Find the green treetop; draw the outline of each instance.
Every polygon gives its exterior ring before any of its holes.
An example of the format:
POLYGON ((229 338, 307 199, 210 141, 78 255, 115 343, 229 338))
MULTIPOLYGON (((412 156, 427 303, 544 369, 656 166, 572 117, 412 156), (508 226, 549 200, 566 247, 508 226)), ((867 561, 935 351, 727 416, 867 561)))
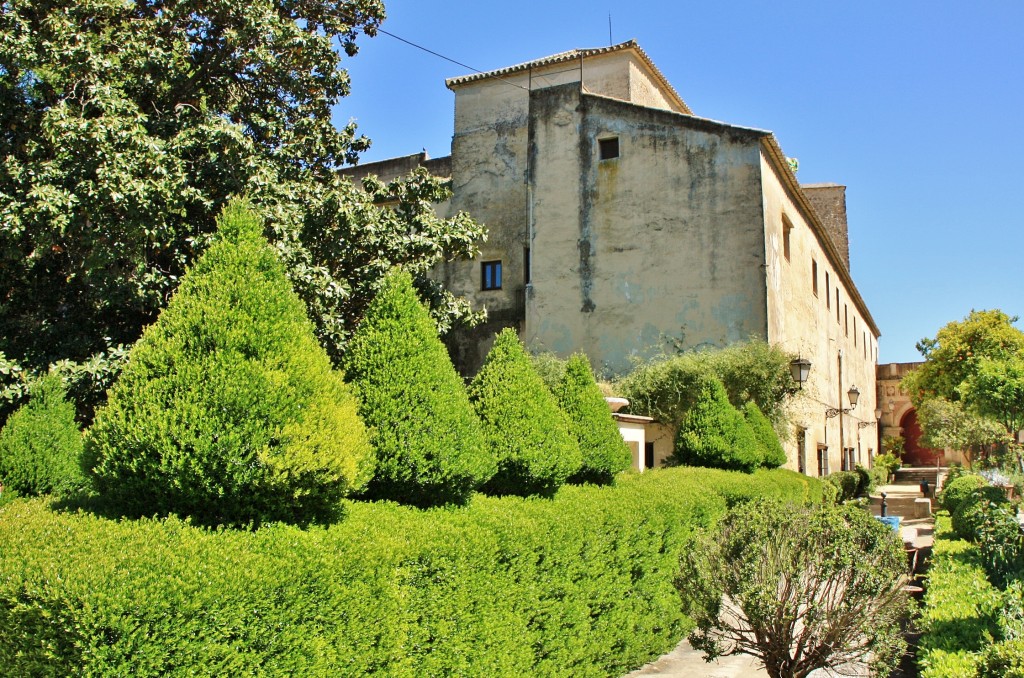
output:
POLYGON ((372 450, 353 395, 317 341, 301 301, 292 290, 282 264, 261 234, 262 224, 244 203, 231 203, 222 215, 220 237, 187 274, 168 306, 132 349, 126 366, 87 435, 85 460, 97 487, 113 509, 129 515, 180 514, 203 524, 243 524, 273 520, 303 522, 333 519, 342 496, 365 485, 372 473, 372 450))
POLYGON ((522 344, 513 330, 505 329, 497 337, 480 371, 470 386, 471 398, 483 424, 488 441, 498 460, 498 472, 483 489, 494 494, 551 495, 573 474, 581 468, 582 460, 580 449, 557 402, 534 369, 522 344))
POLYGON ((356 187, 336 172, 370 144, 351 124, 338 129, 332 122, 332 111, 351 86, 341 59, 356 55, 359 34, 373 36, 385 15, 381 0, 217 1, 24 0, 0 5, 0 351, 10 361, 34 373, 61 359, 83 360, 120 344, 130 345, 156 317, 189 265, 208 247, 215 229, 215 216, 232 195, 247 194, 269 221, 267 231, 287 266, 287 272, 314 322, 318 338, 336 362, 380 279, 395 264, 408 269, 442 325, 471 316, 467 305, 427 279, 426 271, 438 261, 473 254, 484 230, 465 215, 439 220, 431 206, 451 194, 447 184, 422 172, 410 179, 356 187))
POLYGON ((474 490, 493 475, 497 466, 462 382, 438 336, 437 326, 417 297, 409 274, 396 271, 387 277, 354 336, 345 359, 347 373, 359 395, 361 415, 373 429, 373 444, 377 457, 377 469, 366 495, 424 506, 466 501, 474 490))
POLYGON ((584 354, 575 354, 567 361, 564 372, 554 392, 561 408, 567 418, 570 432, 574 435, 581 451, 583 462, 582 467, 572 478, 573 482, 611 483, 616 474, 629 468, 631 461, 631 453, 611 415, 610 409, 594 379, 588 359, 584 354))

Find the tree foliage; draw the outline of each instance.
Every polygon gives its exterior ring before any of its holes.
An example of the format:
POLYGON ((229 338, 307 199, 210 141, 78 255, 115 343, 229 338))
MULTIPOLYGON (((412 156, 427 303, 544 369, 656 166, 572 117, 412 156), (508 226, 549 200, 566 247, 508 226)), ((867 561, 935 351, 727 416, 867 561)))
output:
POLYGON ((579 353, 570 357, 565 366, 564 372, 554 392, 560 406, 567 418, 570 431, 576 439, 582 454, 582 465, 578 472, 570 479, 574 482, 590 482, 600 484, 608 484, 612 482, 616 474, 630 467, 632 455, 611 415, 610 409, 594 379, 589 361, 584 354, 579 353))
POLYGON ((715 376, 703 376, 696 387, 695 402, 678 429, 671 463, 752 472, 761 464, 762 456, 753 431, 741 413, 732 406, 720 381, 715 376))
POLYGON ((961 401, 949 401, 940 397, 934 397, 923 401, 917 411, 917 416, 923 431, 922 442, 930 447, 940 449, 948 448, 963 451, 969 464, 993 445, 1006 439, 1007 435, 1006 430, 997 422, 986 418, 966 408, 961 401))
POLYGON ((581 451, 555 398, 533 368, 531 362, 514 330, 505 329, 496 337, 480 371, 470 385, 470 397, 481 420, 490 446, 498 461, 498 472, 483 488, 490 494, 551 495, 583 465, 581 451))
POLYGON ((215 230, 215 216, 232 195, 247 194, 268 218, 268 231, 316 325, 321 342, 336 360, 381 276, 395 264, 409 269, 443 325, 470 315, 467 305, 425 279, 425 271, 439 260, 473 254, 483 229, 463 214, 448 220, 436 218, 431 206, 451 194, 447 184, 423 174, 387 184, 371 180, 357 188, 336 172, 370 144, 351 124, 338 129, 331 122, 332 109, 351 89, 341 55, 355 56, 359 34, 374 35, 385 14, 381 0, 214 2, 81 0, 27 0, 0 6, 0 351, 27 370, 38 372, 59 359, 82 361, 120 344, 131 345, 162 308, 188 266, 206 249, 215 230))
POLYGON ((788 363, 795 357, 760 340, 751 340, 721 349, 694 351, 656 359, 639 365, 618 384, 623 396, 630 400, 630 410, 635 413, 652 416, 666 423, 679 424, 694 404, 697 386, 706 375, 714 375, 723 383, 729 399, 735 407, 739 408, 749 401, 754 401, 773 424, 782 424, 786 418, 786 404, 792 392, 793 383, 788 363))
POLYGON ((802 678, 814 670, 871 664, 873 675, 887 675, 906 647, 900 626, 909 606, 902 589, 906 568, 905 557, 896 534, 856 506, 821 506, 813 509, 774 501, 754 501, 731 508, 718 530, 700 532, 684 551, 676 586, 684 602, 684 611, 695 619, 697 630, 689 637, 693 646, 704 651, 708 659, 742 652, 760 659, 771 678, 802 678))
POLYGON ((1003 361, 1021 353, 1024 349, 1024 333, 1012 325, 1017 319, 997 310, 972 311, 963 321, 952 321, 941 328, 934 338, 923 338, 916 346, 925 359, 925 363, 905 377, 903 385, 916 407, 927 398, 940 397, 953 401, 961 400, 961 385, 977 372, 980 362, 984 359, 1003 361))
POLYGON ((80 459, 83 447, 82 434, 74 419, 74 407, 66 399, 60 376, 51 375, 34 384, 30 400, 13 414, 0 432, 0 481, 6 490, 23 495, 31 495, 72 492, 81 488, 85 480, 80 468, 80 459))
POLYGON ((126 366, 86 438, 86 462, 97 487, 113 509, 129 515, 178 514, 209 525, 285 520, 300 522, 331 520, 344 494, 364 486, 372 473, 372 454, 366 429, 357 415, 356 399, 316 340, 302 302, 292 290, 282 264, 261 234, 262 224, 244 203, 230 203, 223 214, 219 239, 185 276, 167 308, 134 346, 126 366))
POLYGON ((758 448, 758 452, 760 459, 759 465, 768 468, 777 468, 786 464, 787 458, 778 436, 771 424, 754 401, 749 401, 744 407, 743 412, 744 418, 751 429, 758 448))
POLYGON ((377 468, 366 495, 424 506, 467 501, 472 491, 495 474, 497 466, 461 380, 439 338, 436 325, 415 294, 409 273, 394 271, 386 279, 352 339, 345 361, 347 374, 359 396, 361 417, 373 428, 372 442, 377 456, 377 468))
MULTIPOLYGON (((1017 319, 997 310, 972 311, 964 320, 950 322, 940 329, 934 339, 922 339, 917 346, 926 359, 925 363, 905 377, 902 385, 920 412, 923 433, 934 447, 946 442, 951 447, 973 453, 983 452, 994 442, 1009 442, 1024 425, 1024 338, 1024 332, 1014 326, 1017 319), (998 423, 1004 435, 994 437, 992 423, 998 423)), ((1017 463, 1024 469, 1024 459, 1018 454, 1017 463)))

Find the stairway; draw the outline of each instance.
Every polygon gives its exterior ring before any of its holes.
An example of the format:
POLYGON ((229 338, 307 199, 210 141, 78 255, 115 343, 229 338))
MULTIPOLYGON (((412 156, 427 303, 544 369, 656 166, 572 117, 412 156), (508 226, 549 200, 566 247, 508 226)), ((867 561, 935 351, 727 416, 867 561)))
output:
POLYGON ((931 488, 935 488, 940 473, 944 475, 948 470, 947 468, 935 467, 904 467, 895 471, 892 484, 897 485, 913 485, 920 486, 921 482, 926 480, 931 488))

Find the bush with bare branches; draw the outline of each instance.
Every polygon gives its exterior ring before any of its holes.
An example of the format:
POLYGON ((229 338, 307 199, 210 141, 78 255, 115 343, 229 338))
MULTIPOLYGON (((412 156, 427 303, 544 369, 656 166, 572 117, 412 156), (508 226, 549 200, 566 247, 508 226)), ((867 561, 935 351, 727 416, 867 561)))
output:
POLYGON ((718 529, 697 534, 692 545, 685 549, 676 583, 686 611, 698 625, 689 640, 710 661, 719 656, 744 653, 760 659, 771 678, 801 678, 823 667, 842 673, 869 665, 873 675, 887 675, 906 649, 900 625, 910 610, 903 588, 907 563, 899 540, 892 531, 859 508, 848 506, 805 507, 758 499, 732 508, 718 529))

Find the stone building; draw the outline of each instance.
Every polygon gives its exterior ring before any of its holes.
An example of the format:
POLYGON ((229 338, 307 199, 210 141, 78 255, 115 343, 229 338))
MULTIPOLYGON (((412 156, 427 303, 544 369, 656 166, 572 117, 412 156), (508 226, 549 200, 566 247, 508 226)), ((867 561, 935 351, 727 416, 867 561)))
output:
POLYGON ((901 385, 903 378, 924 363, 911 361, 910 363, 890 363, 879 365, 877 375, 877 399, 882 412, 881 425, 881 437, 902 437, 904 441, 903 463, 908 466, 919 467, 940 465, 947 466, 952 463, 963 463, 964 459, 961 451, 952 449, 942 450, 928 448, 921 442, 922 430, 918 421, 916 409, 901 385))
MULTIPOLYGON (((639 46, 632 41, 604 48, 576 50, 489 72, 448 79, 447 86, 456 94, 451 157, 428 161, 424 153, 350 169, 353 178, 372 173, 388 179, 420 165, 453 180, 453 198, 438 210, 450 213, 463 209, 487 225, 490 234, 478 261, 450 263, 437 272, 450 289, 488 310, 490 323, 453 339, 453 355, 468 372, 481 363, 496 329, 513 326, 528 345, 564 356, 583 349, 596 367, 614 375, 628 371, 632 360, 678 349, 719 346, 756 336, 811 361, 810 376, 795 400, 792 435, 785 441, 790 467, 818 476, 866 460, 877 450, 875 425, 878 328, 851 278, 844 187, 836 184, 801 185, 772 133, 696 116, 639 46), (853 384, 860 390, 856 408, 847 401, 853 384)), ((671 450, 671 432, 648 436, 647 459, 659 463, 671 450)))

